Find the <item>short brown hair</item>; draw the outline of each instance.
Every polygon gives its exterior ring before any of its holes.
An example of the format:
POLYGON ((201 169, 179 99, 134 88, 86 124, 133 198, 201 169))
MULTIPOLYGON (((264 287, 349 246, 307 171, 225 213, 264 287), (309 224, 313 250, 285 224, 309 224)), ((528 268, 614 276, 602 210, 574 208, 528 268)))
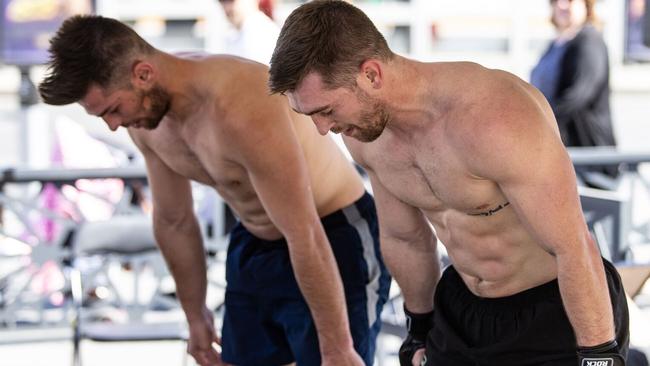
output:
POLYGON ((55 105, 63 105, 76 102, 83 98, 91 84, 95 83, 101 87, 108 88, 124 81, 124 76, 133 60, 138 55, 151 53, 155 50, 133 30, 128 26, 114 19, 91 15, 79 15, 68 18, 61 26, 55 35, 50 41, 50 58, 47 76, 39 86, 39 93, 45 103, 55 105))
POLYGON ((269 86, 272 93, 281 93, 294 90, 307 74, 314 71, 320 74, 326 86, 332 88, 354 85, 354 78, 362 63, 371 58, 386 60, 392 59, 394 55, 389 48, 385 39, 366 15, 356 7, 344 1, 336 0, 316 0, 302 5, 293 11, 286 20, 279 36, 271 61, 269 86))

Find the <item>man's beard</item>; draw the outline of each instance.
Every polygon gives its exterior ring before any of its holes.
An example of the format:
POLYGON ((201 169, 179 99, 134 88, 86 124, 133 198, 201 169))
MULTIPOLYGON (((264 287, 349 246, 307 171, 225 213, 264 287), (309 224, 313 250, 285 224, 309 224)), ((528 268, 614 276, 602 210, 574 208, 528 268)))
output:
POLYGON ((364 105, 369 105, 369 108, 364 108, 361 113, 359 119, 359 127, 354 128, 358 131, 351 137, 353 137, 363 142, 371 142, 377 139, 382 133, 390 119, 390 117, 384 105, 378 100, 369 96, 368 94, 358 89, 357 90, 356 94, 360 102, 364 105))
POLYGON ((155 84, 150 91, 141 93, 141 101, 148 97, 149 103, 149 107, 147 113, 147 117, 142 119, 140 126, 148 130, 152 130, 156 128, 170 109, 170 95, 161 87, 155 84))

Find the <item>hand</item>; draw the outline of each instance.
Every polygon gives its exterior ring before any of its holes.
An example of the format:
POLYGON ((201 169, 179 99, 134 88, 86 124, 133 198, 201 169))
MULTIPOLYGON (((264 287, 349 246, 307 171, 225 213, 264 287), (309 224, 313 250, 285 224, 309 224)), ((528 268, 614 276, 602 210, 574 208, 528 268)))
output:
POLYGON ((321 366, 366 366, 363 360, 354 349, 350 347, 347 351, 343 352, 339 351, 333 352, 330 354, 322 354, 322 361, 321 366))
POLYGON ((415 339, 412 335, 409 334, 406 339, 401 346, 399 350, 399 360, 401 366, 420 366, 421 362, 424 357, 425 351, 425 342, 420 340, 415 339))
POLYGON ((423 348, 419 348, 415 353, 412 359, 412 366, 422 366, 426 364, 426 360, 425 349, 423 348))
POLYGON ((406 316, 408 335, 399 350, 399 360, 401 366, 420 366, 425 356, 424 351, 426 342, 426 338, 429 331, 433 326, 433 311, 423 314, 417 314, 410 312, 404 305, 404 311, 406 316))
POLYGON ((597 346, 589 347, 579 347, 578 352, 579 366, 625 366, 625 361, 621 355, 620 356, 618 345, 616 339, 597 346))
POLYGON ((214 346, 215 343, 220 346, 221 340, 217 336, 214 327, 214 322, 212 312, 204 306, 201 317, 195 320, 189 321, 189 337, 187 351, 195 360, 201 366, 223 366, 227 364, 222 361, 220 354, 214 346))

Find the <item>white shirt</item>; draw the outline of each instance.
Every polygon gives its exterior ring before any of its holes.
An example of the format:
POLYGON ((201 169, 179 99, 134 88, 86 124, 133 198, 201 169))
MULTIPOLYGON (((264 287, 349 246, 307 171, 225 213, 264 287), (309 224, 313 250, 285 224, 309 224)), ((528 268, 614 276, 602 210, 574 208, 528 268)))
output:
POLYGON ((232 27, 226 32, 224 39, 222 52, 242 57, 266 64, 269 64, 279 33, 279 26, 275 23, 263 13, 258 11, 245 18, 240 29, 232 27))

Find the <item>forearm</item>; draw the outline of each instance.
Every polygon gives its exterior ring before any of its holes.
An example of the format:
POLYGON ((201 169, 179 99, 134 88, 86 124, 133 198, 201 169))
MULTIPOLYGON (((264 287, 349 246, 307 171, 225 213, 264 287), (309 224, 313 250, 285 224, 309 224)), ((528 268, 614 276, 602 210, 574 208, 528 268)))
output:
POLYGON ((433 299, 435 288, 440 277, 440 265, 436 245, 436 238, 432 236, 411 241, 402 240, 397 238, 381 236, 381 243, 382 254, 387 267, 395 279, 401 290, 407 308, 413 313, 427 313, 433 309, 433 299))
POLYGON ((576 250, 557 255, 558 275, 558 280, 561 294, 566 313, 573 327, 576 337, 579 346, 591 346, 598 345, 613 339, 615 335, 612 306, 604 271, 602 261, 596 247, 591 243, 576 250))
POLYGON ((206 270, 206 261, 199 227, 196 218, 192 215, 181 222, 171 223, 154 219, 154 231, 157 242, 176 284, 176 293, 187 318, 189 322, 202 317, 202 310, 205 305, 207 285, 206 270))
POLYGON ((292 266, 300 289, 310 309, 318 334, 321 353, 330 353, 347 347, 351 348, 353 344, 350 332, 343 286, 336 262, 327 238, 322 230, 315 229, 308 232, 287 238, 292 266))

